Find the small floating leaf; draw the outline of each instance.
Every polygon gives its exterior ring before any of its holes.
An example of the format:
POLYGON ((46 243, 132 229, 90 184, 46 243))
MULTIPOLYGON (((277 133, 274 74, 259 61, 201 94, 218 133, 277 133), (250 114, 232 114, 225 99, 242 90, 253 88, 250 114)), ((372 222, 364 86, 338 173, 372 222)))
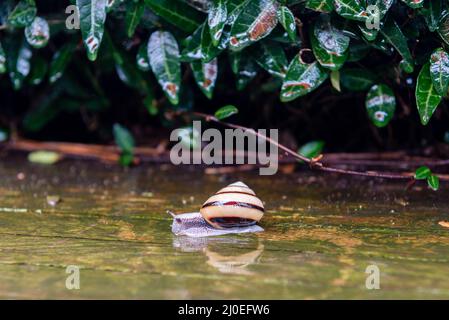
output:
POLYGON ((74 42, 69 42, 63 46, 60 50, 56 51, 52 59, 50 67, 49 78, 50 83, 54 83, 61 78, 65 70, 71 59, 76 46, 74 42))
POLYGON ((214 115, 218 120, 222 120, 231 116, 238 113, 238 109, 234 106, 232 105, 228 105, 223 107, 222 107, 216 111, 214 115))
POLYGON ((225 24, 227 20, 227 8, 225 0, 213 0, 209 9, 208 16, 208 24, 212 42, 214 46, 218 46, 220 39, 222 35, 225 24))
POLYGON ((297 39, 297 34, 295 18, 292 12, 285 6, 281 6, 277 11, 278 19, 281 24, 286 31, 289 37, 292 41, 296 41, 297 39))
POLYGON ((416 103, 422 124, 426 125, 429 121, 434 112, 441 101, 442 97, 436 90, 432 82, 430 71, 430 64, 426 63, 422 68, 418 76, 415 93, 416 103))
POLYGON ((145 8, 143 0, 138 0, 140 1, 129 1, 127 4, 127 8, 125 20, 127 34, 130 38, 134 35, 136 28, 138 25, 142 17, 145 8))
POLYGON ((191 67, 193 71, 193 74, 197 84, 203 93, 210 99, 212 98, 213 92, 215 85, 218 73, 218 67, 217 58, 216 58, 209 62, 195 61, 191 63, 191 67))
POLYGON ((321 67, 317 61, 307 64, 301 61, 299 54, 293 58, 293 59, 289 66, 288 70, 281 89, 281 101, 284 102, 290 101, 305 95, 314 90, 326 80, 328 76, 327 72, 321 67))
POLYGON ((414 178, 417 180, 421 180, 426 179, 431 175, 431 170, 426 166, 420 166, 415 172, 414 178))
POLYGON ((179 103, 179 94, 181 78, 181 69, 179 57, 179 50, 177 42, 171 33, 164 31, 155 31, 150 37, 147 49, 151 68, 163 90, 170 102, 175 105, 179 103))
POLYGON ((449 54, 445 52, 442 48, 440 48, 435 50, 432 54, 430 58, 430 74, 432 81, 432 83, 436 91, 441 95, 445 95, 448 89, 449 85, 449 54))
POLYGON ((383 127, 387 125, 393 117, 396 106, 396 102, 394 94, 392 90, 387 86, 383 84, 378 85, 372 86, 367 95, 365 104, 369 116, 374 125, 378 127, 383 127))
POLYGON ((433 190, 436 191, 439 189, 439 180, 438 176, 434 175, 430 175, 427 179, 428 186, 433 190))
POLYGON ((48 24, 46 20, 40 17, 36 17, 32 23, 25 28, 25 35, 28 42, 32 47, 37 49, 42 48, 46 46, 49 40, 50 36, 50 29, 48 24))
POLYGON ((36 5, 34 0, 21 0, 14 9, 8 16, 8 24, 14 27, 26 27, 32 23, 36 15, 37 11, 36 5))
POLYGON ((311 159, 320 155, 321 154, 324 147, 324 141, 318 140, 316 141, 311 141, 301 146, 298 152, 300 154, 307 158, 311 159))
POLYGON ((132 135, 129 131, 129 130, 119 124, 114 124, 113 129, 114 138, 117 145, 120 149, 122 153, 125 153, 132 154, 134 151, 135 144, 134 139, 132 135))
POLYGON ((89 60, 94 61, 96 59, 100 45, 101 44, 104 32, 104 26, 106 19, 106 12, 107 0, 75 0, 79 11, 80 19, 80 27, 89 60))
POLYGON ((34 163, 49 165, 53 164, 60 160, 61 158, 60 154, 50 151, 35 151, 28 154, 28 161, 34 163))
POLYGON ((277 24, 278 20, 277 15, 278 3, 273 0, 254 0, 246 3, 246 4, 236 19, 231 29, 230 42, 230 47, 233 49, 239 50, 267 36, 274 28, 277 24))

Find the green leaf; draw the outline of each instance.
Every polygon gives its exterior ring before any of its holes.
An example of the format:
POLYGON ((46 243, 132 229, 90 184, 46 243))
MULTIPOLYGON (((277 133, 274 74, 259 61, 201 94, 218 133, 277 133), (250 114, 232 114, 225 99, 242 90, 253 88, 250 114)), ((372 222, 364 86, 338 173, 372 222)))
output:
POLYGON ((335 10, 339 15, 349 20, 364 21, 367 19, 367 13, 364 7, 362 6, 361 1, 357 0, 334 0, 334 4, 335 10))
POLYGON ((406 38, 397 24, 393 19, 387 19, 387 20, 383 27, 380 31, 383 36, 399 53, 407 62, 412 63, 413 59, 407 44, 407 38, 406 38))
POLYGON ((121 125, 116 123, 113 127, 113 132, 116 145, 118 146, 122 153, 124 153, 133 154, 135 146, 135 142, 133 137, 129 130, 121 125))
MULTIPOLYGON (((181 60, 187 62, 191 62, 202 58, 201 44, 202 40, 202 34, 204 30, 206 24, 202 24, 194 31, 192 35, 187 38, 187 42, 184 49, 183 50, 181 56, 181 60)), ((209 40, 210 38, 210 33, 209 35, 209 40)))
MULTIPOLYGON (((415 9, 417 8, 421 8, 423 6, 424 2, 424 0, 400 0, 405 3, 410 7, 415 9)), ((433 0, 428 0, 431 1, 435 1, 433 0)))
POLYGON ((191 69, 192 67, 194 77, 197 84, 203 93, 210 99, 212 98, 213 92, 215 85, 218 73, 218 66, 216 58, 211 61, 206 63, 201 61, 195 61, 191 63, 191 69))
POLYGON ((333 88, 339 92, 341 92, 340 81, 340 73, 337 69, 337 71, 332 71, 330 75, 330 80, 333 87, 333 88))
POLYGON ((434 88, 440 95, 444 96, 447 92, 449 85, 449 54, 445 52, 442 48, 437 48, 432 54, 430 58, 430 74, 434 88))
POLYGON ((333 0, 306 0, 306 8, 316 11, 321 12, 330 12, 334 9, 333 0))
POLYGON ((8 16, 8 24, 14 27, 18 28, 25 27, 31 24, 36 16, 37 10, 36 5, 34 0, 21 0, 14 9, 8 16))
POLYGON ((369 89, 373 85, 377 78, 375 75, 368 70, 359 68, 344 68, 340 70, 340 80, 343 87, 349 90, 354 91, 365 91, 369 89))
POLYGON ((277 15, 278 3, 274 0, 252 0, 247 3, 238 16, 232 26, 230 40, 230 49, 239 50, 267 36, 274 28, 277 24, 278 20, 277 15))
POLYGON ((324 18, 320 18, 316 23, 313 30, 310 31, 310 40, 314 54, 319 63, 324 67, 334 71, 340 69, 343 65, 347 58, 347 55, 349 43, 349 37, 345 36, 342 31, 335 28, 330 22, 324 18))
POLYGON ((286 31, 289 37, 293 42, 297 41, 297 34, 295 18, 292 12, 285 6, 281 6, 278 10, 277 13, 278 19, 281 24, 286 31))
POLYGON ((145 4, 156 14, 161 17, 168 22, 182 30, 189 33, 193 32, 202 23, 203 19, 203 15, 198 11, 193 8, 182 1, 176 0, 145 0, 145 4))
POLYGON ((208 14, 208 23, 211 39, 214 46, 218 46, 227 20, 227 8, 225 0, 213 0, 211 3, 208 14))
POLYGON ((229 39, 229 32, 224 31, 218 46, 214 45, 211 37, 208 24, 204 24, 201 36, 200 55, 203 62, 209 62, 218 56, 226 47, 227 43, 229 39))
POLYGON ((367 95, 366 99, 365 104, 369 117, 374 125, 378 127, 385 127, 389 123, 393 116, 395 111, 396 106, 396 102, 394 94, 392 90, 387 86, 383 84, 378 85, 372 86, 367 95))
POLYGON ((256 62, 264 69, 271 74, 278 77, 282 79, 285 77, 287 71, 288 63, 283 47, 278 43, 267 41, 261 41, 254 46, 250 48, 253 56, 256 62))
POLYGON ((50 151, 38 150, 40 151, 34 151, 28 154, 28 161, 34 163, 46 165, 51 165, 57 162, 61 159, 61 155, 58 153, 50 151))
POLYGON ((438 93, 433 85, 430 73, 430 64, 426 63, 422 68, 418 76, 415 93, 416 101, 417 106, 421 121, 423 125, 427 124, 440 102, 442 98, 438 93))
POLYGON ((149 88, 147 83, 138 69, 130 57, 126 55, 126 53, 118 50, 114 48, 114 53, 113 53, 115 64, 116 71, 121 81, 130 87, 139 90, 140 94, 145 95, 149 92, 149 88))
POLYGON ((138 0, 140 1, 132 1, 127 3, 127 8, 125 20, 127 34, 130 38, 134 35, 136 28, 138 25, 142 17, 144 10, 145 6, 142 0, 138 0))
POLYGON ((430 169, 426 166, 420 166, 415 172, 414 179, 419 180, 427 179, 431 174, 432 174, 430 169))
POLYGON ((222 107, 216 111, 214 115, 218 120, 222 120, 231 116, 238 113, 238 109, 234 106, 232 105, 228 105, 223 107, 222 107))
POLYGON ((439 180, 438 176, 434 175, 430 175, 427 179, 428 187, 435 191, 437 191, 439 188, 439 180))
POLYGON ((6 73, 7 70, 6 65, 6 55, 1 42, 0 43, 0 74, 2 74, 6 73))
POLYGON ((321 154, 324 147, 324 141, 318 140, 316 141, 312 141, 307 143, 303 145, 299 148, 298 153, 302 155, 307 158, 311 159, 316 157, 320 155, 321 154))
POLYGON ((128 167, 129 166, 133 163, 134 157, 134 155, 129 153, 123 152, 125 153, 121 153, 119 159, 119 164, 124 167, 128 167))
POLYGON ((228 15, 227 24, 232 26, 240 13, 242 10, 251 0, 229 0, 226 2, 228 15))
POLYGON ((7 48, 7 60, 9 73, 14 89, 17 90, 21 89, 24 79, 29 75, 31 68, 30 61, 32 57, 32 53, 31 49, 26 41, 19 38, 10 39, 10 42, 7 48))
POLYGON ((151 68, 163 90, 170 102, 175 105, 179 103, 179 93, 181 81, 181 69, 179 57, 179 50, 177 42, 171 33, 164 31, 155 31, 150 37, 148 44, 148 52, 151 68))
POLYGON ((39 85, 44 80, 48 70, 48 66, 47 61, 40 56, 35 56, 32 60, 31 66, 31 71, 29 75, 29 82, 33 85, 39 85))
POLYGON ((137 67, 142 71, 148 71, 152 68, 150 68, 150 64, 148 56, 148 49, 147 51, 148 45, 148 41, 144 42, 139 46, 138 52, 136 58, 137 67))
POLYGON ((63 74, 73 55, 76 45, 74 42, 69 42, 63 46, 60 50, 56 51, 52 59, 50 66, 49 79, 50 83, 54 83, 61 78, 63 74))
POLYGON ((321 67, 317 61, 309 64, 302 62, 299 54, 294 57, 290 64, 281 89, 281 101, 284 102, 290 101, 305 95, 314 90, 326 80, 329 74, 321 67))
POLYGON ((80 27, 89 60, 93 61, 97 59, 98 50, 102 41, 104 32, 104 26, 106 19, 106 12, 107 0, 75 0, 79 11, 80 19, 80 27))
POLYGON ((30 25, 25 28, 25 36, 28 42, 32 47, 37 49, 42 48, 46 46, 50 38, 50 29, 48 24, 46 20, 37 16, 30 25))
POLYGON ((429 29, 429 31, 433 32, 437 30, 439 25, 440 19, 442 15, 443 11, 443 7, 442 0, 433 0, 431 1, 426 1, 424 4, 424 8, 420 11, 422 15, 423 15, 429 29))

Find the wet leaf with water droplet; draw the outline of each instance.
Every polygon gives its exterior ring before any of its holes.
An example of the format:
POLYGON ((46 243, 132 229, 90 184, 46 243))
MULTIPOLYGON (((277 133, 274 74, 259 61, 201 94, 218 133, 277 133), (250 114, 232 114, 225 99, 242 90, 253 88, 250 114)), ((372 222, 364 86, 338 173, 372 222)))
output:
POLYGON ((31 24, 36 16, 37 10, 36 5, 34 0, 21 0, 14 9, 8 16, 8 24, 14 27, 25 27, 31 24))
POLYGON ((50 29, 48 24, 46 20, 40 17, 36 17, 30 25, 25 28, 25 35, 28 42, 32 47, 37 49, 45 47, 48 43, 50 36, 50 29))
POLYGON ((163 90, 170 102, 175 105, 179 103, 179 94, 181 79, 181 69, 179 57, 179 49, 176 40, 171 33, 164 31, 157 31, 152 33, 148 42, 147 50, 151 68, 163 90))
POLYGON ((430 73, 430 64, 426 63, 422 68, 418 76, 415 93, 416 103, 422 124, 425 125, 428 123, 431 117, 441 101, 442 97, 436 90, 433 84, 430 73))
POLYGON ((334 4, 335 10, 339 15, 347 19, 351 20, 362 21, 366 21, 368 15, 365 9, 362 5, 361 1, 357 0, 334 0, 334 4))
POLYGON ((372 86, 367 95, 365 103, 368 115, 374 125, 378 127, 383 127, 387 125, 393 117, 396 107, 396 102, 394 94, 392 90, 387 85, 383 84, 377 84, 372 86))
POLYGON ((248 2, 244 7, 236 19, 232 26, 230 38, 230 48, 232 49, 239 50, 267 36, 274 28, 277 24, 278 20, 277 16, 278 4, 275 0, 254 0, 248 2))
POLYGON ((80 27, 89 60, 93 61, 97 59, 98 50, 102 41, 104 32, 104 26, 106 19, 106 12, 107 0, 75 0, 79 11, 80 19, 80 27))
POLYGON ((413 59, 407 43, 407 38, 406 38, 397 24, 392 18, 388 18, 384 25, 380 31, 383 36, 398 52, 402 56, 404 60, 412 64, 413 63, 413 59))
POLYGON ((285 77, 287 69, 288 63, 283 47, 278 43, 267 40, 263 40, 258 43, 250 48, 256 62, 264 69, 271 74, 278 77, 282 79, 285 77))
POLYGON ((69 42, 63 46, 60 50, 56 51, 52 59, 50 67, 49 78, 50 83, 54 83, 61 78, 63 74, 73 55, 76 45, 74 42, 69 42))
POLYGON ((302 62, 298 53, 298 55, 294 57, 289 66, 281 90, 281 101, 284 102, 290 101, 305 95, 319 87, 328 77, 328 73, 323 69, 317 61, 309 64, 302 62))
POLYGON ((191 63, 191 66, 195 80, 197 84, 203 93, 210 99, 212 98, 218 73, 218 65, 217 58, 216 58, 209 62, 195 61, 191 63))
POLYGON ((125 21, 127 34, 130 38, 134 35, 136 28, 138 25, 142 17, 144 10, 145 6, 143 0, 138 0, 140 1, 129 1, 127 4, 125 21))
POLYGON ((218 46, 221 37, 227 20, 227 8, 225 0, 213 0, 211 3, 208 14, 208 23, 211 39, 214 46, 218 46))
POLYGON ((233 25, 236 19, 242 10, 247 4, 247 3, 252 0, 228 0, 226 4, 227 6, 228 17, 227 22, 228 25, 233 25))
POLYGON ((437 48, 432 54, 430 58, 430 74, 434 88, 442 96, 446 95, 449 85, 449 54, 445 52, 442 48, 437 48))
POLYGON ((330 12, 334 9, 333 0, 307 0, 306 3, 306 8, 316 11, 321 12, 330 12))
POLYGON ((292 12, 285 6, 281 6, 277 11, 278 19, 281 24, 286 31, 289 37, 293 42, 297 41, 297 34, 295 18, 292 12))

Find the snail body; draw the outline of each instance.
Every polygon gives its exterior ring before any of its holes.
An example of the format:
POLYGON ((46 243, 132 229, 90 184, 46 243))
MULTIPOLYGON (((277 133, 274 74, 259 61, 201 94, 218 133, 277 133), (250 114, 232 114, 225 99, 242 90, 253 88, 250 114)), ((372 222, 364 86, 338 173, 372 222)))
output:
POLYGON ((172 232, 178 235, 185 235, 195 237, 199 237, 237 233, 256 232, 264 231, 260 226, 256 225, 264 215, 264 207, 262 202, 250 188, 245 184, 241 182, 236 182, 222 189, 205 201, 199 212, 189 213, 177 215, 170 213, 174 219, 172 226, 172 232))

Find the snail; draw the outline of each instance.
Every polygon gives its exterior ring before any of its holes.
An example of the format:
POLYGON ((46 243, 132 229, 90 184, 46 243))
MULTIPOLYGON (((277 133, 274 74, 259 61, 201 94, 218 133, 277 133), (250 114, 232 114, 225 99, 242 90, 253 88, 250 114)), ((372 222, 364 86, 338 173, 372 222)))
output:
POLYGON ((264 207, 262 201, 256 196, 255 192, 242 182, 239 181, 231 184, 226 187, 221 189, 208 199, 204 203, 199 212, 188 213, 176 215, 171 212, 167 212, 173 216, 172 232, 177 235, 185 235, 193 237, 200 237, 252 232, 259 232, 264 230, 256 223, 260 221, 264 214, 264 207))

